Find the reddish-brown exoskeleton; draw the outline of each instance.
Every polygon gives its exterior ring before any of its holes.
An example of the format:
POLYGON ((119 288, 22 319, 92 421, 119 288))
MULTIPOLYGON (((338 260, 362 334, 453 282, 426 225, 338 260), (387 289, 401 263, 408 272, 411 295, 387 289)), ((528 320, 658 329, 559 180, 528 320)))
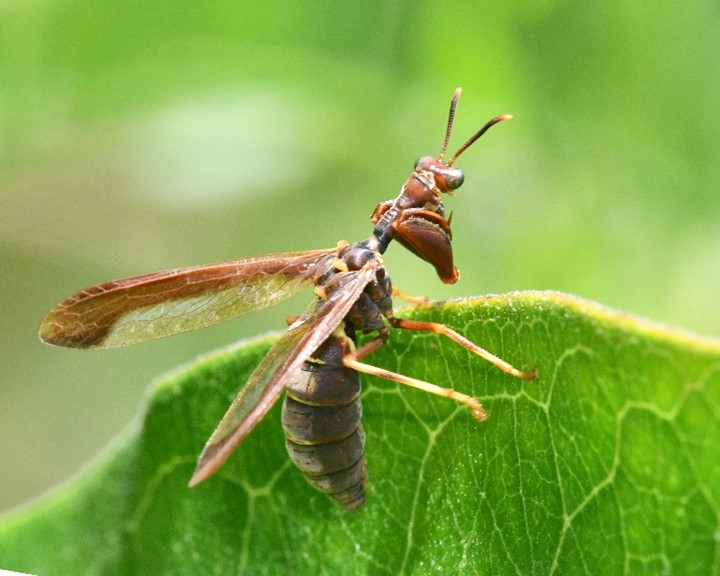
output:
POLYGON ((307 312, 297 319, 251 375, 206 444, 189 485, 194 486, 213 474, 279 398, 283 390, 287 390, 282 416, 288 453, 312 484, 349 509, 359 508, 365 500, 366 470, 361 414, 359 372, 370 374, 452 399, 467 406, 479 421, 487 416, 481 404, 471 396, 365 363, 363 359, 388 341, 389 327, 440 334, 447 337, 511 375, 525 379, 535 378, 535 371, 522 372, 442 324, 401 319, 393 316, 392 297, 395 293, 381 257, 393 239, 430 264, 444 283, 455 283, 460 275, 453 262, 450 221, 445 215, 441 193, 451 194, 463 184, 463 172, 453 167, 455 160, 491 126, 511 116, 500 116, 487 122, 449 161, 444 161, 460 90, 456 91, 452 100, 444 143, 439 158, 421 157, 396 199, 379 204, 371 216, 375 227, 369 239, 350 244, 343 241, 331 249, 245 258, 216 264, 166 271, 103 283, 84 290, 64 300, 47 314, 40 328, 40 338, 49 344, 78 348, 107 348, 127 345, 204 327, 275 304, 309 285, 314 285, 316 298, 307 312), (357 349, 356 334, 374 332, 377 336, 357 349))

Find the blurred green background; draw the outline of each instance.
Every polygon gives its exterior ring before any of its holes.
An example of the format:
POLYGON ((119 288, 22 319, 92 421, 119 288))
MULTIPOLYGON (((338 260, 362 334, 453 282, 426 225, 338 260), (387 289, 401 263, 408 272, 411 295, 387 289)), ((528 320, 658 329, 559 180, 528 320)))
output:
POLYGON ((227 342, 284 326, 285 316, 303 309, 310 295, 282 307, 200 332, 110 352, 78 352, 44 347, 35 335, 43 314, 60 299, 81 288, 110 278, 261 253, 333 246, 339 239, 358 240, 370 234, 369 215, 377 203, 395 196, 419 155, 438 153, 454 87, 463 86, 452 149, 492 116, 511 112, 516 119, 494 128, 457 163, 466 172, 466 184, 446 206, 454 212, 455 260, 463 275, 456 286, 442 286, 430 267, 395 245, 385 258, 398 288, 441 298, 525 289, 558 289, 700 332, 720 335, 720 8, 717 2, 609 1, 598 4, 545 0, 538 2, 300 2, 296 3, 45 1, 0 4, 0 275, 3 320, 0 332, 0 511, 33 497, 77 470, 129 422, 152 377, 227 342))

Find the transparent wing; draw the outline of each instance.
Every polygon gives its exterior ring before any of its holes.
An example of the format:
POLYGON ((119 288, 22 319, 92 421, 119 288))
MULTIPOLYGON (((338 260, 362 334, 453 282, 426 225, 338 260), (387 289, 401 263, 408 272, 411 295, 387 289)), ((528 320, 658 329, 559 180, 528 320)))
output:
POLYGON ((330 269, 336 256, 336 248, 324 250, 279 254, 227 261, 215 264, 171 270, 107 282, 83 290, 64 300, 49 312, 41 323, 39 337, 48 344, 77 348, 107 348, 128 345, 206 327, 277 303, 293 295, 303 287, 313 283, 330 269))
POLYGON ((241 441, 272 407, 284 389, 288 378, 293 376, 320 345, 337 328, 374 276, 377 264, 373 261, 359 271, 339 273, 333 277, 331 285, 321 287, 327 292, 327 298, 312 306, 285 334, 258 366, 235 399, 208 441, 200 457, 194 474, 190 482, 191 487, 198 484, 214 473, 224 462, 241 441))

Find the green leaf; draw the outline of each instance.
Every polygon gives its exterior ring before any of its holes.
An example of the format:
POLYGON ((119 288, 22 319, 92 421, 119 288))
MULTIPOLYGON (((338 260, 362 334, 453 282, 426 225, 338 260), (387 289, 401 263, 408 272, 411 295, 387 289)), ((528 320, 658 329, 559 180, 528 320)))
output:
POLYGON ((244 442, 217 475, 195 489, 186 488, 199 451, 237 391, 274 339, 247 342, 213 353, 157 381, 140 416, 101 457, 70 482, 38 502, 5 517, 0 524, 0 567, 38 574, 408 574, 412 573, 507 574, 587 573, 600 574, 719 574, 720 562, 720 344, 555 292, 529 292, 434 304, 407 310, 407 317, 444 322, 521 368, 538 367, 538 381, 518 381, 439 336, 393 331, 390 343, 370 358, 374 364, 476 395, 484 402, 492 418, 478 424, 465 409, 451 401, 378 379, 364 379, 364 413, 369 471, 368 504, 358 512, 348 513, 311 488, 287 460, 277 405, 244 442))

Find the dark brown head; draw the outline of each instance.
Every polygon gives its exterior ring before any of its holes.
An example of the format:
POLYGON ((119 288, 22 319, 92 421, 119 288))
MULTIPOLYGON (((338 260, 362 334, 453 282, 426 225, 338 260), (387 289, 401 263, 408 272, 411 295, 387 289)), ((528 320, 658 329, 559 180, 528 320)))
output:
POLYGON ((452 131, 457 103, 461 94, 461 88, 457 88, 451 103, 445 137, 442 149, 437 159, 428 156, 419 158, 415 166, 415 173, 432 174, 437 191, 451 194, 464 183, 464 173, 453 166, 458 157, 486 132, 490 127, 502 121, 512 119, 512 115, 502 115, 488 121, 482 128, 463 144, 447 163, 444 159, 452 131))
POLYGON ((456 189, 462 185, 464 181, 464 175, 462 171, 446 164, 429 156, 424 156, 417 160, 414 169, 414 175, 420 175, 426 182, 431 183, 433 188, 440 192, 448 193, 452 195, 456 189))
POLYGON ((462 90, 458 88, 455 93, 451 103, 444 142, 440 153, 437 159, 430 156, 423 156, 416 163, 413 172, 403 188, 399 197, 393 203, 402 210, 413 208, 432 210, 441 214, 443 210, 442 206, 441 193, 452 195, 464 183, 464 174, 461 170, 453 166, 458 157, 485 133, 491 126, 513 117, 509 115, 502 115, 488 121, 481 129, 465 142, 449 160, 445 162, 445 156, 452 131, 456 107, 462 90))
POLYGON ((441 193, 453 194, 464 182, 464 173, 453 166, 458 157, 496 123, 509 119, 510 115, 499 116, 487 122, 483 127, 461 146, 449 160, 444 161, 453 126, 455 111, 461 92, 459 87, 455 92, 450 108, 444 143, 437 159, 429 156, 421 157, 416 163, 413 172, 403 187, 399 196, 393 201, 380 204, 373 213, 372 220, 376 225, 374 232, 383 253, 391 240, 395 239, 419 257, 433 265, 444 283, 454 283, 460 276, 453 264, 450 223, 445 217, 441 193))

